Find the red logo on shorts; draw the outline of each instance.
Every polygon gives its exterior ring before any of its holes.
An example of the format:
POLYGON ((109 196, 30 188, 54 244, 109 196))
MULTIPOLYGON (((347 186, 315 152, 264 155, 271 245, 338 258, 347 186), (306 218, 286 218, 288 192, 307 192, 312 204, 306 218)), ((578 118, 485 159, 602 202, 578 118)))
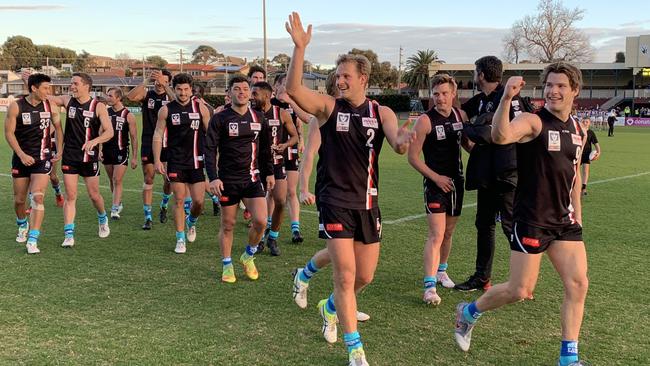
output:
POLYGON ((173 172, 174 173, 170 173, 168 174, 169 178, 177 178, 177 173, 173 172))
POLYGON ((19 174, 19 170, 17 169, 12 169, 12 174, 19 174))
POLYGON ((147 156, 143 156, 142 159, 142 161, 148 161, 148 157, 147 156))
POLYGON ((219 201, 222 202, 227 202, 229 201, 229 197, 225 196, 221 196, 220 198, 219 196, 219 201))
POLYGON ((436 202, 433 202, 428 204, 428 208, 435 209, 437 209, 441 207, 441 204, 436 202))
POLYGON ((70 170, 70 166, 66 165, 62 165, 62 170, 70 170))
POLYGON ((343 225, 340 223, 333 223, 329 224, 326 224, 326 231, 335 232, 339 232, 343 231, 343 225))
POLYGON ((529 238, 524 236, 522 241, 523 243, 524 244, 531 247, 538 247, 540 246, 540 242, 539 239, 529 238))

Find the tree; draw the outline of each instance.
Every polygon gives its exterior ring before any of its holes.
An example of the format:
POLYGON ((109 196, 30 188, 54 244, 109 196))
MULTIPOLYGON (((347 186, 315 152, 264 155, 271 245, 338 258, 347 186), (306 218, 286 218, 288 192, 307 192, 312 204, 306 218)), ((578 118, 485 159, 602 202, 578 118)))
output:
POLYGON ((615 59, 615 63, 625 63, 625 52, 621 51, 617 52, 616 51, 615 59))
POLYGON ((30 38, 18 35, 16 36, 8 37, 2 48, 2 52, 6 60, 12 60, 11 69, 17 70, 26 67, 38 67, 38 50, 30 38))
POLYGON ((0 48, 0 69, 4 70, 9 69, 14 69, 15 67, 15 60, 12 55, 5 53, 3 53, 1 47, 0 48))
POLYGON ((217 52, 217 50, 212 47, 208 45, 200 45, 193 51, 192 56, 193 56, 192 63, 199 64, 203 64, 205 65, 213 61, 218 58, 222 58, 225 56, 222 54, 217 52))
POLYGON ((272 58, 271 62, 279 67, 280 70, 286 71, 291 59, 292 58, 288 55, 284 53, 280 53, 272 58))
POLYGON ((512 28, 510 32, 502 39, 504 46, 504 56, 505 60, 511 63, 519 63, 520 57, 524 53, 526 48, 521 37, 517 36, 520 31, 512 28))
POLYGON ((154 55, 146 58, 146 62, 154 65, 159 68, 164 68, 168 63, 168 61, 158 55, 154 55))
POLYGON ((70 49, 64 48, 48 45, 37 45, 37 47, 39 54, 38 62, 40 65, 44 65, 48 64, 55 67, 60 68, 63 63, 73 63, 77 57, 76 51, 70 49))
POLYGON ((87 51, 83 50, 82 49, 82 53, 78 54, 73 64, 73 70, 76 72, 83 72, 85 71, 88 64, 90 55, 87 51))
POLYGON ((130 68, 126 68, 125 71, 125 77, 131 77, 133 76, 133 72, 130 68))
POLYGON ((428 69, 430 64, 435 62, 440 63, 444 63, 444 61, 440 60, 436 52, 428 49, 426 50, 418 50, 416 54, 412 55, 407 59, 404 77, 404 81, 407 83, 413 88, 420 90, 420 89, 429 89, 429 82, 428 69))
POLYGON ((130 65, 131 65, 134 60, 132 58, 128 53, 122 52, 124 53, 119 53, 115 55, 115 59, 116 61, 115 65, 122 68, 126 68, 130 65))
MULTIPOLYGON (((543 63, 561 60, 568 61, 587 62, 592 59, 593 49, 590 44, 588 36, 582 31, 576 28, 574 24, 583 19, 585 10, 577 8, 571 9, 564 7, 561 0, 540 0, 537 9, 537 14, 529 15, 514 23, 511 29, 511 33, 506 39, 516 39, 520 38, 526 52, 533 60, 543 63)), ((504 49, 508 50, 504 41, 504 49)))
POLYGON ((398 77, 398 70, 387 61, 385 61, 380 63, 379 68, 379 73, 380 79, 377 84, 380 88, 385 89, 389 89, 395 87, 397 83, 398 77))

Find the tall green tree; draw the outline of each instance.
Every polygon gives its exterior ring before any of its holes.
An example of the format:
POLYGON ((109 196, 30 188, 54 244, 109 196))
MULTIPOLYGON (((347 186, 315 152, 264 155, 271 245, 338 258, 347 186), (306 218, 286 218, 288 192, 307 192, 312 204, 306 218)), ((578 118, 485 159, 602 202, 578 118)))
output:
POLYGON ((436 52, 428 49, 426 50, 419 50, 408 58, 406 62, 406 67, 404 77, 404 81, 409 84, 410 87, 417 89, 429 89, 429 82, 428 67, 432 62, 444 63, 444 61, 440 60, 436 52))
POLYGON ((192 63, 199 64, 203 64, 205 65, 214 60, 221 57, 224 57, 224 55, 220 53, 214 48, 208 45, 200 45, 193 51, 192 56, 193 56, 192 63))
POLYGON ((168 61, 158 55, 154 55, 146 58, 146 62, 154 65, 159 68, 164 68, 168 63, 168 61))
POLYGON ((60 68, 62 63, 72 63, 76 60, 77 56, 76 52, 74 50, 48 45, 37 45, 37 47, 39 54, 38 62, 40 66, 48 64, 55 67, 60 68))
POLYGON ((86 51, 82 49, 82 52, 78 54, 73 64, 73 70, 76 72, 82 72, 86 71, 87 66, 88 66, 90 54, 86 51))
POLYGON ((5 56, 6 60, 13 60, 10 69, 17 70, 26 67, 34 67, 41 66, 38 64, 39 54, 37 47, 35 46, 30 38, 19 35, 17 36, 8 37, 4 44, 2 46, 2 52, 5 56))

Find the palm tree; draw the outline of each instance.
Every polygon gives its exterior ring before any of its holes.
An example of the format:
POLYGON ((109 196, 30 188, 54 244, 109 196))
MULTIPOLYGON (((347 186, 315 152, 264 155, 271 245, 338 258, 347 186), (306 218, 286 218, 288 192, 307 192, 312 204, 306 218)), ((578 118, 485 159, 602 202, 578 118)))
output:
POLYGON ((434 62, 439 63, 444 63, 444 61, 440 60, 436 52, 428 49, 426 50, 418 50, 416 54, 412 55, 407 59, 404 79, 411 87, 419 90, 429 88, 429 82, 428 69, 430 64, 434 62))

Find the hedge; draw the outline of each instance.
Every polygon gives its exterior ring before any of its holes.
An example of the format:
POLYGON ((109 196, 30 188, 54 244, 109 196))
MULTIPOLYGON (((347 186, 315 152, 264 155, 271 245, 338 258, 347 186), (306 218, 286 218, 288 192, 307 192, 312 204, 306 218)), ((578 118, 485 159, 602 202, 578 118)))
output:
POLYGON ((390 108, 395 112, 405 112, 410 111, 410 97, 407 95, 403 95, 394 94, 390 95, 376 95, 368 96, 368 98, 377 101, 381 105, 386 106, 390 108))

